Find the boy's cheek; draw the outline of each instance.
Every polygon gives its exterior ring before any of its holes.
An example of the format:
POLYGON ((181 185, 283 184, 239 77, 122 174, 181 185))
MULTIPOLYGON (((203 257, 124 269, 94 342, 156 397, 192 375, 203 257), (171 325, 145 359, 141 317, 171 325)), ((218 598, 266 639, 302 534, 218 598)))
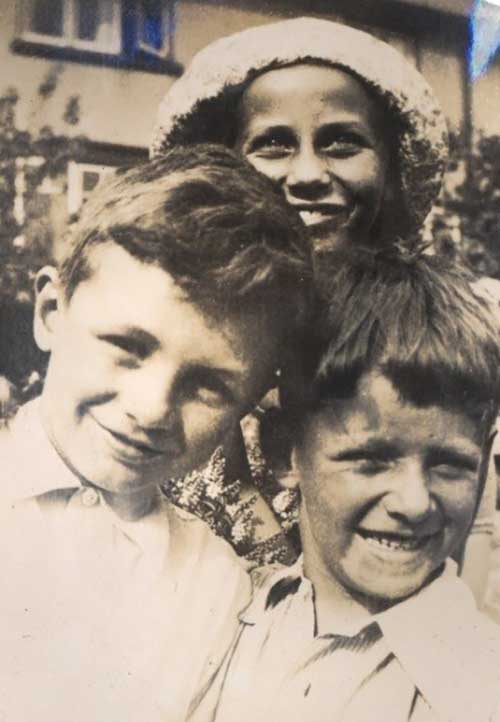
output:
POLYGON ((181 416, 183 429, 187 452, 195 452, 197 456, 211 453, 216 445, 221 444, 226 435, 231 432, 238 420, 238 412, 231 410, 214 409, 195 403, 184 405, 181 416))

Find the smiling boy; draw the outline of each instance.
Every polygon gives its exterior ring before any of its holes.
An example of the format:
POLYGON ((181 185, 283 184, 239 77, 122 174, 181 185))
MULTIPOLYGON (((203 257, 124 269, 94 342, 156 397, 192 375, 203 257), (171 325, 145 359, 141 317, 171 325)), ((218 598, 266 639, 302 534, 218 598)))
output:
POLYGON ((369 252, 336 254, 330 277, 323 282, 323 307, 312 327, 298 371, 283 372, 283 399, 293 439, 292 466, 301 494, 300 521, 303 555, 294 568, 263 570, 256 576, 254 600, 241 616, 238 637, 208 696, 193 703, 193 720, 313 722, 434 721, 500 720, 500 630, 477 611, 471 592, 456 574, 456 566, 449 557, 459 549, 472 524, 482 492, 499 396, 498 371, 500 360, 495 321, 484 301, 476 296, 465 273, 436 257, 392 251, 369 252))
POLYGON ((36 282, 35 336, 39 347, 50 354, 42 397, 24 406, 1 438, 1 542, 5 587, 2 591, 0 686, 0 716, 12 722, 114 720, 128 721, 181 720, 189 697, 210 654, 248 593, 246 577, 229 545, 215 537, 203 523, 169 505, 158 486, 168 476, 180 476, 206 461, 216 446, 273 383, 283 340, 291 340, 305 306, 309 260, 300 225, 272 185, 229 151, 210 146, 174 150, 163 159, 117 175, 94 194, 72 234, 59 267, 42 268, 36 282))

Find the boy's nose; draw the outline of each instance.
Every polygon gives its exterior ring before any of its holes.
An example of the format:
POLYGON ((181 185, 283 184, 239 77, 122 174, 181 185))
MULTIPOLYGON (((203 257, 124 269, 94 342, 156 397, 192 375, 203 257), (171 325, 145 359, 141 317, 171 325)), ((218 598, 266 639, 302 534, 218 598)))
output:
POLYGON ((434 510, 434 501, 430 493, 424 471, 417 464, 408 469, 403 479, 386 494, 383 499, 384 507, 389 515, 406 521, 412 524, 420 523, 428 517, 434 510))
POLYGON ((175 422, 176 412, 173 396, 175 377, 173 373, 150 373, 136 374, 135 378, 128 378, 123 396, 125 412, 137 425, 146 430, 170 429, 175 422))

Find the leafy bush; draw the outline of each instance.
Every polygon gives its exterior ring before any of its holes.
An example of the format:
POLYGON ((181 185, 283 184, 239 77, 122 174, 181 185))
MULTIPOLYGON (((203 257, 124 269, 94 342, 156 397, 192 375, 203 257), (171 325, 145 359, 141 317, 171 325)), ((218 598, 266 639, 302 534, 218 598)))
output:
MULTIPOLYGON (((28 302, 32 299, 33 273, 50 257, 53 237, 53 233, 47 213, 47 198, 43 193, 44 183, 66 174, 68 161, 81 153, 85 141, 82 137, 70 138, 64 135, 56 135, 49 127, 43 127, 34 133, 16 128, 16 109, 19 99, 17 91, 11 88, 0 99, 0 212, 3 220, 0 229, 0 303, 16 301, 28 302)), ((66 122, 75 123, 77 103, 77 98, 70 98, 63 112, 66 122)), ((45 100, 49 92, 53 92, 55 85, 47 88, 48 80, 39 87, 39 95, 45 100)))
POLYGON ((496 135, 488 136, 482 135, 478 139, 472 151, 467 151, 459 138, 453 138, 451 158, 446 176, 442 195, 428 222, 426 232, 436 243, 438 250, 452 255, 458 253, 481 274, 500 278, 500 136, 496 135))
MULTIPOLYGON (((33 344, 30 319, 33 300, 33 282, 37 270, 51 259, 54 236, 50 211, 50 184, 67 178, 67 165, 69 160, 80 157, 86 140, 80 136, 74 137, 54 133, 50 127, 22 130, 18 128, 16 116, 19 96, 15 88, 9 88, 0 98, 0 212, 2 220, 0 233, 0 373, 22 387, 35 370, 40 370, 41 358, 33 344)), ((39 118, 41 107, 54 93, 60 68, 56 65, 48 74, 38 89, 39 103, 32 115, 39 118)), ((78 96, 70 97, 60 113, 66 125, 77 125, 79 108, 78 96)), ((66 190, 63 182, 62 193, 66 190)))

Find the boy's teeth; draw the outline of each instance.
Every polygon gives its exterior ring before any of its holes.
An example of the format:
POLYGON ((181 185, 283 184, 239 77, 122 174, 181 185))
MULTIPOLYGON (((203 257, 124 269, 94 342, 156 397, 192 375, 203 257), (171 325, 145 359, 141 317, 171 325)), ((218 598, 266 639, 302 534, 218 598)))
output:
POLYGON ((421 546, 425 538, 397 538, 382 535, 384 534, 371 533, 363 535, 367 542, 376 546, 381 546, 385 548, 397 550, 413 551, 421 546))

